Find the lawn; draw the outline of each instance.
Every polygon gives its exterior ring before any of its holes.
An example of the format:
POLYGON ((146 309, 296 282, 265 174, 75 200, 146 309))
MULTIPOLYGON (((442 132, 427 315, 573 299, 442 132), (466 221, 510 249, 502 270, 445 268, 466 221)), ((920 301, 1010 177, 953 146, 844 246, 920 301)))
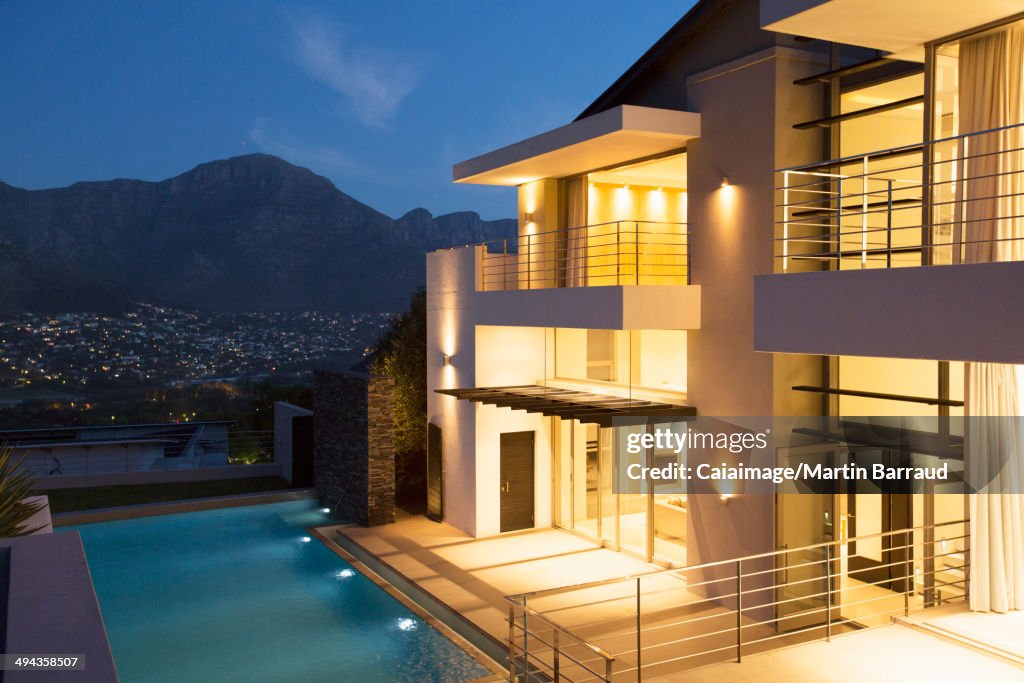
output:
POLYGON ((58 513, 140 504, 274 491, 292 488, 289 483, 277 476, 225 480, 131 485, 123 485, 83 488, 46 490, 41 492, 49 497, 51 512, 58 513))

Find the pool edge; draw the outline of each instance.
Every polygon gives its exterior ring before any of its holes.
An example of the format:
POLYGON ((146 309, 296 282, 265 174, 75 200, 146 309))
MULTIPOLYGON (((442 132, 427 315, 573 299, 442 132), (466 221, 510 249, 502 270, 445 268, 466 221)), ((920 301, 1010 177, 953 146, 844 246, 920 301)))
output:
POLYGON ((52 515, 53 528, 76 525, 200 511, 307 499, 316 497, 314 490, 309 488, 263 492, 150 503, 58 513, 52 515))
MULTIPOLYGON (((316 527, 309 527, 308 532, 395 599, 466 652, 492 673, 466 683, 489 683, 508 680, 507 670, 503 665, 507 652, 506 646, 478 628, 450 607, 416 587, 409 579, 355 541, 337 531, 334 539, 316 527)), ((337 525, 329 525, 336 529, 337 525)))

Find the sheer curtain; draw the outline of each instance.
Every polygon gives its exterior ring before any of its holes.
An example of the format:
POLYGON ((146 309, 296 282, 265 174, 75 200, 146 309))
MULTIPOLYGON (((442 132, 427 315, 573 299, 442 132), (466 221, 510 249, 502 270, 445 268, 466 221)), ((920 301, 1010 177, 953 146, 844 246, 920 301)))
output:
POLYGON ((565 192, 565 237, 565 286, 585 286, 587 277, 586 267, 587 245, 587 228, 588 208, 587 204, 588 182, 586 175, 566 180, 564 184, 565 192))
MULTIPOLYGON (((1024 151, 1024 139, 1019 128, 988 133, 980 132, 1024 122, 1024 94, 1020 85, 1024 71, 1024 28, 1014 27, 961 42, 959 62, 959 110, 960 132, 968 135, 964 148, 963 224, 958 236, 964 242, 964 261, 974 263, 1024 259, 1024 151)), ((970 606, 971 610, 1003 612, 1024 608, 1024 497, 1018 492, 1024 479, 1023 452, 1019 420, 971 420, 968 429, 968 466, 975 486, 988 482, 988 488, 969 496, 971 552, 970 559, 970 606)), ((1021 414, 1015 366, 989 363, 967 363, 966 367, 967 412, 971 417, 1014 416, 1021 414)))

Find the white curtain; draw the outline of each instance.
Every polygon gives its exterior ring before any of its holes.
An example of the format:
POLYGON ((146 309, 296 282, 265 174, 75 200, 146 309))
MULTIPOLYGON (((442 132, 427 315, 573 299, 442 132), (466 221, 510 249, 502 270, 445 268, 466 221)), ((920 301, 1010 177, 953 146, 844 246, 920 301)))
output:
POLYGON ((586 260, 587 254, 587 230, 588 208, 587 203, 588 183, 586 175, 565 180, 565 227, 565 255, 564 260, 565 286, 585 286, 587 278, 586 260))
MULTIPOLYGON (((963 226, 957 241, 964 240, 964 261, 969 263, 1024 259, 1024 140, 1020 128, 991 132, 980 132, 1024 122, 1024 92, 1020 86, 1024 70, 1024 28, 1011 28, 961 42, 959 62, 959 132, 966 134, 964 148, 963 226)), ((981 493, 970 495, 970 606, 971 610, 1003 612, 1024 608, 1024 497, 1019 492, 1024 481, 1024 453, 1019 420, 992 420, 970 420, 968 428, 968 466, 973 485, 989 484, 981 493)), ((970 417, 1018 416, 1020 409, 1015 366, 989 363, 970 363, 966 366, 967 412, 970 417)))
POLYGON ((1014 28, 961 42, 959 68, 959 127, 962 134, 976 133, 965 137, 961 152, 964 156, 963 221, 964 260, 969 263, 1014 260, 1024 260, 1024 139, 1024 126, 991 132, 982 132, 1024 122, 1024 89, 1020 86, 1024 73, 1024 28, 1014 28))
POLYGON ((1024 496, 1018 493, 1024 483, 1024 456, 1019 419, 997 419, 1003 416, 1016 416, 1020 413, 1016 372, 1014 366, 988 363, 970 363, 967 372, 967 408, 971 416, 982 416, 989 419, 970 419, 968 425, 968 464, 971 482, 976 486, 987 484, 980 493, 970 494, 970 609, 977 611, 1006 612, 1013 609, 1024 609, 1024 496))

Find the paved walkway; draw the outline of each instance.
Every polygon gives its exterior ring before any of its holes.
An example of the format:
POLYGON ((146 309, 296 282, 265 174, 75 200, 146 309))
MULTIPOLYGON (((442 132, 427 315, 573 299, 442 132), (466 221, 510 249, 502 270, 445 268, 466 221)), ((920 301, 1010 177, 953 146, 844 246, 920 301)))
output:
POLYGON ((1024 670, 1012 664, 897 624, 835 637, 831 642, 817 642, 752 656, 739 663, 717 664, 690 671, 678 677, 653 679, 644 683, 660 683, 679 680, 695 683, 733 683, 755 681, 762 683, 778 683, 800 681, 820 681, 832 683, 881 683, 892 681, 903 683, 935 683, 947 681, 983 681, 987 683, 1019 683, 1024 680, 1024 670))

